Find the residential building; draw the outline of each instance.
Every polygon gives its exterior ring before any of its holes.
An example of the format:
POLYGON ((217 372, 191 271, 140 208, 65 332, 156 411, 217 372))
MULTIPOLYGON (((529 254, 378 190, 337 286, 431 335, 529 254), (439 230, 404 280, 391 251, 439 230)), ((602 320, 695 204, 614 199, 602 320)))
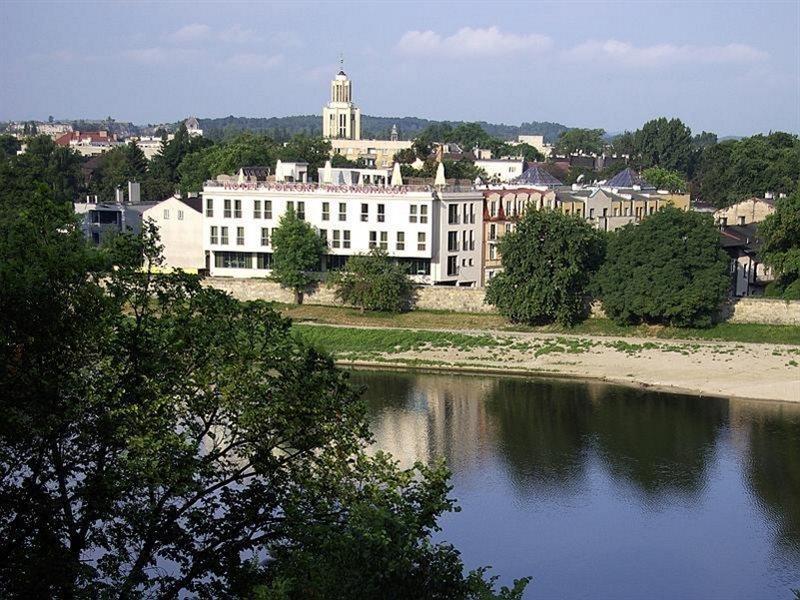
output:
POLYGON ((763 198, 753 197, 743 200, 723 209, 720 209, 714 212, 714 218, 716 223, 722 226, 735 225, 739 226, 748 225, 761 222, 769 215, 775 212, 775 208, 774 199, 769 195, 763 198))
POLYGON ((340 155, 352 161, 363 159, 368 167, 384 169, 392 167, 396 153, 402 150, 411 148, 414 142, 405 140, 365 140, 331 139, 330 142, 332 147, 331 155, 340 155))
POLYGON ((158 227, 160 242, 163 246, 163 255, 165 267, 169 269, 181 269, 188 272, 196 273, 205 267, 205 262, 203 244, 203 224, 202 201, 201 197, 184 198, 173 196, 150 206, 142 213, 144 221, 151 221, 158 227))
POLYGON ((127 199, 124 190, 118 188, 114 202, 99 202, 97 196, 87 196, 84 202, 74 202, 74 212, 81 217, 81 228, 86 238, 94 244, 99 245, 109 234, 127 232, 136 234, 140 232, 143 212, 155 203, 140 202, 140 184, 136 182, 128 182, 127 199))
POLYGON ((215 276, 248 277, 264 277, 270 274, 272 255, 272 237, 282 215, 291 207, 298 216, 311 224, 327 244, 327 252, 320 266, 321 272, 342 268, 349 256, 379 247, 408 267, 410 275, 419 283, 438 285, 476 286, 481 284, 481 267, 482 193, 473 189, 442 186, 401 186, 340 184, 208 181, 203 190, 204 209, 203 243, 208 271, 215 276))
POLYGON ((72 148, 78 152, 83 156, 93 156, 104 152, 120 145, 115 134, 111 134, 106 131, 91 131, 87 132, 75 131, 70 131, 56 138, 55 141, 56 145, 72 148))
POLYGON ((475 166, 482 169, 486 172, 488 181, 497 183, 504 182, 508 182, 519 177, 523 174, 525 163, 523 159, 478 159, 474 161, 475 166))
POLYGON ((757 225, 751 223, 743 225, 723 226, 720 229, 720 241, 722 247, 730 257, 731 294, 737 297, 763 295, 764 287, 774 279, 771 269, 758 260, 758 255, 761 245, 761 241, 758 236, 757 225))
POLYGON ((518 142, 510 142, 512 145, 525 144, 529 145, 535 148, 546 158, 552 154, 553 150, 553 146, 544 142, 544 136, 540 135, 519 135, 517 141, 518 142))
POLYGON ((515 189, 489 190, 483 191, 483 218, 482 241, 483 247, 482 286, 502 270, 501 259, 498 249, 498 243, 505 234, 514 230, 518 221, 527 210, 556 209, 556 195, 553 190, 544 188, 517 188, 515 189))

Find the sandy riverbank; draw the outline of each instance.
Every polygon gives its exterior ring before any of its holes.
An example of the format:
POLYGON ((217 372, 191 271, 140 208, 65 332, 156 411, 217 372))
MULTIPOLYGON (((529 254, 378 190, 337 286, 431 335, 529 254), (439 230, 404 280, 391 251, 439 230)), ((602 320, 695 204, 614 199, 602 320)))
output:
POLYGON ((457 333, 489 339, 491 343, 455 344, 449 347, 427 344, 385 352, 335 352, 337 359, 343 365, 414 367, 449 371, 491 372, 585 378, 707 395, 752 399, 800 402, 800 347, 788 345, 612 337, 478 331, 461 331, 457 333))

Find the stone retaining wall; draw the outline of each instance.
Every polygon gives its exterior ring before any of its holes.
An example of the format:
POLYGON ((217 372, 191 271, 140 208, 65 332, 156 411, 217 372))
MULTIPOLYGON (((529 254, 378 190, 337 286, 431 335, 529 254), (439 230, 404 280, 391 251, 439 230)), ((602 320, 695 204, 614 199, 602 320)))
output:
MULTIPOLYGON (((722 316, 731 322, 789 325, 800 325, 800 301, 787 302, 782 300, 758 298, 743 298, 730 301, 723 309, 722 316)), ((461 288, 445 286, 423 286, 416 289, 416 299, 415 306, 420 309, 475 313, 496 313, 495 307, 483 303, 485 290, 481 288, 461 288)), ((265 279, 242 279, 209 277, 204 280, 204 284, 226 291, 239 300, 265 300, 286 303, 294 302, 293 293, 289 290, 281 288, 279 284, 265 279)), ((313 292, 305 296, 305 303, 335 306, 342 305, 335 297, 333 289, 322 284, 313 292)), ((594 305, 592 312, 593 317, 603 316, 601 307, 594 305)))

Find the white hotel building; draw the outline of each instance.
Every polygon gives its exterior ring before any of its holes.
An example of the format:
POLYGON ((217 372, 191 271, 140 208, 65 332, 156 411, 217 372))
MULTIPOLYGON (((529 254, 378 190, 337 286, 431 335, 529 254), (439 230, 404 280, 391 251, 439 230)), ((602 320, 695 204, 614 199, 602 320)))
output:
POLYGON ((272 233, 289 207, 316 229, 329 247, 321 265, 322 271, 339 268, 354 254, 367 252, 374 247, 381 248, 407 266, 409 274, 420 283, 438 285, 480 286, 483 219, 481 192, 472 189, 432 186, 339 185, 310 183, 230 182, 209 181, 203 188, 203 245, 208 273, 213 276, 262 277, 269 275, 272 257, 272 233))

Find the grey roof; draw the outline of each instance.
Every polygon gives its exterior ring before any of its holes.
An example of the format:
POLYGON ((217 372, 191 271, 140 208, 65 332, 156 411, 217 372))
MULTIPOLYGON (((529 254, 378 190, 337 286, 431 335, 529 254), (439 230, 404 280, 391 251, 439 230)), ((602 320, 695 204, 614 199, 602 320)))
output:
POLYGON ((539 163, 532 163, 526 171, 516 178, 511 181, 511 183, 518 184, 522 184, 551 187, 564 185, 563 183, 541 167, 539 163))
POLYGON ((606 182, 605 186, 615 188, 631 188, 635 186, 638 186, 643 189, 654 189, 654 187, 640 176, 636 171, 629 167, 628 167, 618 173, 606 182))

